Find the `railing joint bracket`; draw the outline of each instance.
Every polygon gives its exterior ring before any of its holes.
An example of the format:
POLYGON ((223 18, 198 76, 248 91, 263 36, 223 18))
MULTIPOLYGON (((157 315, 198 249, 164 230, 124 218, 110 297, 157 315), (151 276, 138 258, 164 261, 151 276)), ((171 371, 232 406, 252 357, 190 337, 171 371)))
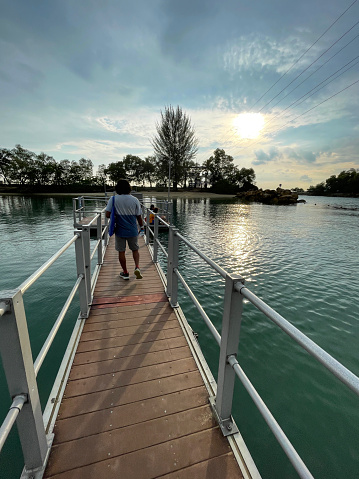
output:
POLYGON ((232 435, 233 435, 239 432, 238 428, 234 421, 232 415, 228 418, 224 419, 220 418, 216 407, 216 397, 214 396, 210 396, 209 398, 209 402, 216 421, 220 427, 222 434, 226 437, 232 435))

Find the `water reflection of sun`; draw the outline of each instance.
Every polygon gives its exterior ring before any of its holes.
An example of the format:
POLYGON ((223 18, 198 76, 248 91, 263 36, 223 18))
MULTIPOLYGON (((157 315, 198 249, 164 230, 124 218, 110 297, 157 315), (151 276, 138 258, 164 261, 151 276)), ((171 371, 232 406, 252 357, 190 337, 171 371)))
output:
POLYGON ((254 139, 258 137, 265 124, 264 116, 259 113, 242 113, 237 116, 233 121, 234 127, 237 133, 241 138, 248 139, 254 139))

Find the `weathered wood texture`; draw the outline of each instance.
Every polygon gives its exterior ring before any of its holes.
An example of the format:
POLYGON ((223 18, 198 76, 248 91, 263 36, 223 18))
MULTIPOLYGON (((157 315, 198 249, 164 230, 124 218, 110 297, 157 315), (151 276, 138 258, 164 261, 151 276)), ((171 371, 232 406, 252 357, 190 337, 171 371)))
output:
MULTIPOLYGON (((132 273, 129 282, 119 278, 120 268, 112 239, 96 287, 92 309, 83 331, 55 427, 55 439, 45 474, 45 478, 97 478, 145 479, 154 478, 242 478, 241 474, 227 440, 223 438, 213 418, 208 401, 208 394, 177 319, 165 296, 163 285, 146 247, 141 238, 140 261, 143 280, 136 280, 132 273)), ((129 271, 133 272, 132 254, 127 253, 129 271)))

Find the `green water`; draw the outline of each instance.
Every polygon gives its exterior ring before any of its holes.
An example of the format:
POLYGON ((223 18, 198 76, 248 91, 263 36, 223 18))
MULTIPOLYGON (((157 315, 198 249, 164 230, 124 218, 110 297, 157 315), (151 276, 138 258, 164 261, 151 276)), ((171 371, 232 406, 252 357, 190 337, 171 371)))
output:
MULTIPOLYGON (((305 197, 309 203, 286 207, 241 204, 237 200, 177 199, 174 206, 174 221, 183 235, 228 271, 244 276, 248 288, 355 373, 359 376, 359 306, 357 301, 359 288, 359 199, 305 197)), ((359 477, 359 431, 358 398, 252 306, 246 303, 244 309, 238 358, 243 369, 315 477, 319 479, 359 477)), ((72 236, 72 204, 70 198, 46 198, 0 197, 1 270, 0 290, 15 288, 72 236)), ((63 261, 56 263, 24 296, 34 359, 40 349, 76 278, 73 247, 65 253, 63 261)), ((298 477, 270 431, 240 384, 236 384, 234 415, 249 449, 264 479, 293 478, 298 477)), ((181 244, 180 255, 180 270, 220 332, 224 283, 222 279, 201 260, 181 244)), ((67 316, 54 345, 39 374, 39 387, 43 408, 78 312, 77 302, 67 316)), ((180 303, 193 329, 198 333, 201 346, 215 377, 219 351, 217 345, 193 306, 180 289, 180 303)), ((21 453, 15 431, 3 450, 0 460, 0 476, 11 479, 19 476, 21 469, 21 453)), ((5 416, 10 400, 5 386, 0 389, 0 421, 5 416)), ((167 233, 161 233, 165 243, 167 233)), ((2 369, 0 381, 4 385, 2 369)))

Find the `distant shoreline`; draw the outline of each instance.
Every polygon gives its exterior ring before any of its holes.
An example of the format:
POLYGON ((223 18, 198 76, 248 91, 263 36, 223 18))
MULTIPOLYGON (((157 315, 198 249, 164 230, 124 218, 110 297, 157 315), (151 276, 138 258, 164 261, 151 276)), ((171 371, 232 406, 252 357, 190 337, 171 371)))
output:
MULTIPOLYGON (((0 195, 7 196, 9 195, 14 196, 33 196, 56 197, 76 197, 80 196, 101 197, 105 196, 104 192, 98 193, 75 193, 77 192, 69 193, 65 192, 61 193, 56 192, 52 193, 48 192, 44 193, 32 193, 10 192, 0 191, 0 195)), ((196 192, 186 191, 172 192, 171 190, 170 197, 173 198, 187 198, 191 199, 200 198, 235 198, 234 194, 219 194, 208 192, 196 192)), ((148 190, 138 192, 146 196, 150 196, 167 199, 168 195, 168 192, 163 192, 148 190)), ((107 193, 108 197, 113 195, 114 191, 108 191, 107 193)))

